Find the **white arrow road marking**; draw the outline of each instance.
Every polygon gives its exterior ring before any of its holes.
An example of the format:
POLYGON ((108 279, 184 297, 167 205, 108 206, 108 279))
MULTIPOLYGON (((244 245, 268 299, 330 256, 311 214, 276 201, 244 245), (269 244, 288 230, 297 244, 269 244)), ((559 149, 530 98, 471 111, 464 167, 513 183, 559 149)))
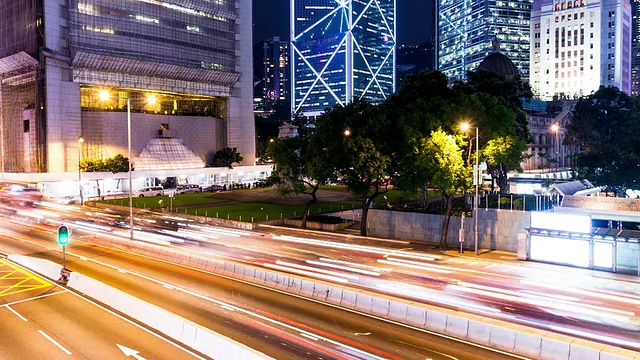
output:
POLYGON ((139 360, 147 360, 141 356, 138 355, 139 351, 129 348, 119 344, 116 344, 121 351, 126 355, 124 356, 130 357, 128 356, 133 356, 134 359, 139 360))

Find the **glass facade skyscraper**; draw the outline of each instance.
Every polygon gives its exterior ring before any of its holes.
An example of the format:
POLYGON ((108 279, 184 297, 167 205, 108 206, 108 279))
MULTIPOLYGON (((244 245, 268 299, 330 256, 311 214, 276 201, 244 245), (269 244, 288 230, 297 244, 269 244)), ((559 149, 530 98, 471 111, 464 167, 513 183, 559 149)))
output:
POLYGON ((373 103, 381 103, 395 91, 395 47, 396 43, 395 18, 395 0, 291 0, 291 27, 292 111, 315 117, 334 105, 344 105, 356 98, 364 98, 373 103))
POLYGON ((437 59, 438 70, 444 73, 452 80, 465 80, 468 71, 475 71, 482 60, 492 52, 491 42, 495 38, 499 38, 501 46, 501 52, 511 59, 518 69, 523 79, 529 79, 529 50, 530 46, 529 29, 531 1, 525 0, 504 1, 500 0, 438 0, 437 59))

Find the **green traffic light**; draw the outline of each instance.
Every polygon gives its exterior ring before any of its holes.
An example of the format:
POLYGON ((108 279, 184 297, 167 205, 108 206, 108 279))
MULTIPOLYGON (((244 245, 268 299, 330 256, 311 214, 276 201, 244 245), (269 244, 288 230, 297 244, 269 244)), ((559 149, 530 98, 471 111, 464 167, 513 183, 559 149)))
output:
POLYGON ((57 240, 59 244, 59 245, 64 246, 68 244, 69 242, 69 230, 67 226, 63 225, 62 225, 58 227, 58 235, 57 240))

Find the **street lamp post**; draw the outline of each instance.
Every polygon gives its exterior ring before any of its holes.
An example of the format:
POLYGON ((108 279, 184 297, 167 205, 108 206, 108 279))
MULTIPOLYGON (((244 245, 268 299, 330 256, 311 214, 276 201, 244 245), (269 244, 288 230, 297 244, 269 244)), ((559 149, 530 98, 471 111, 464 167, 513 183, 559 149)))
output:
POLYGON ((474 220, 475 224, 474 228, 475 248, 475 255, 478 256, 478 212, 479 188, 480 176, 481 172, 479 166, 479 130, 476 126, 476 141, 475 145, 476 149, 476 154, 474 176, 475 189, 474 210, 474 220))
MULTIPOLYGON (((127 143, 128 153, 128 167, 129 187, 128 191, 129 205, 129 223, 130 229, 129 233, 130 239, 132 242, 134 238, 134 227, 133 208, 132 197, 133 199, 132 186, 132 175, 131 142, 131 97, 118 97, 118 98, 127 100, 127 137, 128 145, 127 143)), ((107 101, 110 97, 110 93, 106 90, 102 90, 99 94, 100 100, 107 101)))
POLYGON ((553 124, 551 128, 555 133, 555 152, 556 168, 556 172, 558 171, 559 159, 558 155, 559 153, 559 133, 558 135, 559 130, 559 126, 556 122, 556 124, 553 124))
POLYGON ((84 205, 83 198, 83 190, 81 176, 81 160, 82 144, 85 140, 81 137, 79 137, 78 140, 78 181, 79 189, 80 201, 80 205, 83 206, 84 205))
POLYGON ((133 207, 132 202, 132 169, 131 146, 131 99, 126 97, 127 103, 127 126, 128 148, 128 165, 129 187, 128 191, 129 199, 130 231, 130 240, 133 241, 134 237, 133 231, 134 231, 133 207))
MULTIPOLYGON (((475 152, 476 152, 474 169, 473 173, 475 189, 474 202, 474 245, 475 255, 478 256, 478 213, 479 187, 480 177, 481 171, 479 167, 479 129, 476 125, 475 130, 476 131, 475 138, 475 152)), ((470 129, 470 125, 466 123, 461 124, 461 129, 466 132, 470 129)))

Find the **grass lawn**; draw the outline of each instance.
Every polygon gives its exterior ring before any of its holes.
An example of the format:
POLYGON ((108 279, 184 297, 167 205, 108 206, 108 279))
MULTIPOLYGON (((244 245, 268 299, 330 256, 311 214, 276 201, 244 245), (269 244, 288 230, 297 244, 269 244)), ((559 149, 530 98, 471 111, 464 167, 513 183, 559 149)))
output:
MULTIPOLYGON (((222 199, 208 198, 212 193, 196 193, 192 194, 182 194, 174 196, 172 203, 173 207, 198 205, 203 204, 208 204, 227 201, 222 199)), ((169 207, 171 203, 169 196, 156 196, 152 197, 133 197, 133 206, 137 208, 154 209, 165 207, 169 207)), ((105 203, 125 206, 129 207, 129 200, 128 197, 122 198, 106 200, 101 202, 105 203)))
MULTIPOLYGON (((192 208, 186 208, 177 211, 180 213, 217 218, 250 222, 255 222, 301 216, 304 210, 304 206, 285 205, 268 203, 252 202, 229 205, 211 206, 192 208)), ((310 214, 319 214, 345 210, 358 209, 360 205, 329 202, 315 204, 311 207, 310 214)))

